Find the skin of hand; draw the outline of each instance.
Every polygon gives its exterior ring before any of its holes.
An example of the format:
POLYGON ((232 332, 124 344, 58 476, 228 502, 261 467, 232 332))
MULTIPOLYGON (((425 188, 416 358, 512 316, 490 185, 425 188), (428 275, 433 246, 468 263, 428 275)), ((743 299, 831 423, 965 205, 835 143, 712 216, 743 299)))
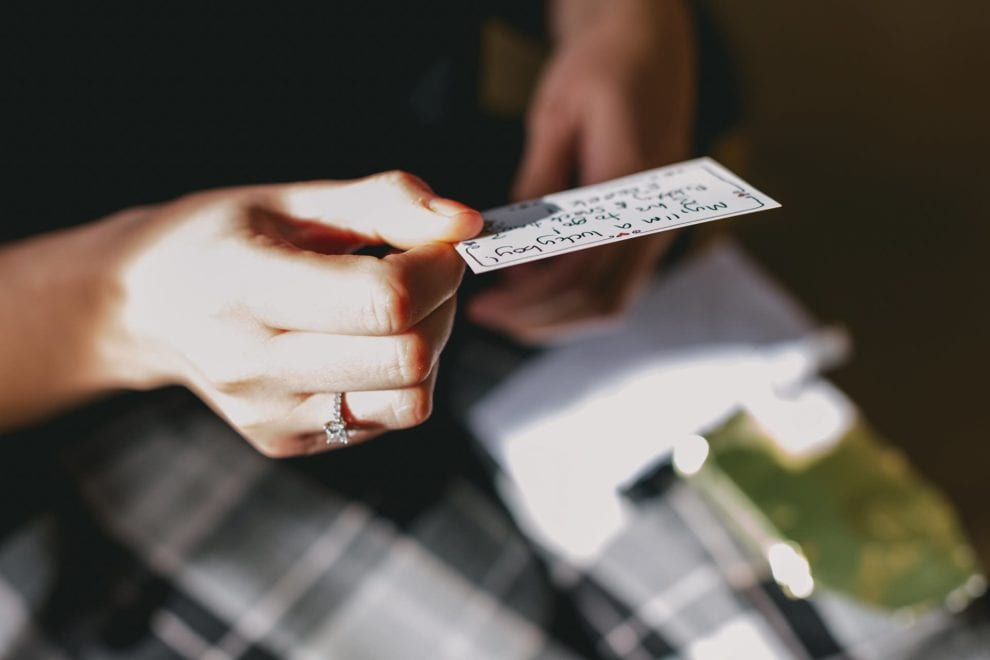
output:
MULTIPOLYGON (((531 199, 567 188, 575 176, 582 186, 684 159, 689 155, 695 92, 695 53, 691 20, 682 0, 558 0, 551 4, 551 25, 558 45, 541 78, 528 114, 526 143, 513 192, 515 200, 531 199)), ((524 343, 543 343, 620 318, 648 281, 656 263, 674 237, 670 232, 593 248, 507 269, 496 284, 468 301, 467 314, 474 322, 503 332, 524 343)))
POLYGON ((462 204, 438 196, 420 179, 402 172, 390 172, 358 180, 247 187, 192 194, 159 206, 129 210, 90 225, 0 251, 0 273, 19 277, 0 297, 0 321, 18 322, 12 309, 43 288, 50 297, 20 322, 22 344, 0 342, 0 364, 24 371, 21 388, 0 386, 0 418, 7 427, 46 414, 60 407, 115 388, 145 389, 175 383, 189 387, 265 455, 279 458, 327 450, 321 427, 331 414, 334 392, 346 392, 343 409, 356 443, 388 430, 417 425, 429 417, 439 355, 449 335, 463 263, 449 243, 469 238, 481 230, 481 215, 462 204), (352 252, 362 245, 387 245, 402 249, 381 258, 352 252), (69 254, 75 256, 63 274, 37 275, 69 254), (18 354, 38 355, 51 346, 56 359, 18 359, 18 354))

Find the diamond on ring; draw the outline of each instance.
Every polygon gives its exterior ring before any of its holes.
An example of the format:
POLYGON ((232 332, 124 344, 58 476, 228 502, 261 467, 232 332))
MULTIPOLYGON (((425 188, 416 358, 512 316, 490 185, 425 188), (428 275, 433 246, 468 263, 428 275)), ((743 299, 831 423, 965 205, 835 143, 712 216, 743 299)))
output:
POLYGON ((335 393, 333 404, 333 415, 331 419, 324 424, 324 430, 326 437, 326 444, 331 445, 338 444, 347 445, 349 441, 349 430, 342 414, 343 393, 335 393))

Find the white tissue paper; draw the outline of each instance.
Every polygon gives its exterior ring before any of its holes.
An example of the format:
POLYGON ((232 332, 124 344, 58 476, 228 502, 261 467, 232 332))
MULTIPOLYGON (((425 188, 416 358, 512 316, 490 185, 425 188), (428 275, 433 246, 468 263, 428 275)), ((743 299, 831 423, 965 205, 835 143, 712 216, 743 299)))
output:
POLYGON ((757 405, 777 392, 793 392, 820 371, 844 359, 849 344, 842 330, 818 328, 805 311, 750 260, 736 244, 725 239, 700 252, 652 284, 622 328, 549 350, 521 367, 473 407, 468 418, 473 431, 504 471, 499 488, 521 527, 545 549, 576 566, 588 565, 628 520, 628 505, 619 491, 669 457, 673 446, 683 438, 713 427, 750 401, 757 405))

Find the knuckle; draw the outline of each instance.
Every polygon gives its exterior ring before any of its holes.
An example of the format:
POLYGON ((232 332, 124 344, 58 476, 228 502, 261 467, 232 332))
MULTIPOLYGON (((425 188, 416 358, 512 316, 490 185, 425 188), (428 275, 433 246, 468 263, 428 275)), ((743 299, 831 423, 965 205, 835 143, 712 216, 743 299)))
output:
POLYGON ((240 394, 250 389, 256 382, 260 376, 261 371, 253 361, 247 360, 239 360, 225 359, 223 360, 211 360, 201 367, 203 372, 207 379, 219 392, 230 395, 240 394))
POLYGON ((235 424, 243 437, 260 453, 268 458, 281 459, 312 453, 314 444, 309 434, 294 433, 287 429, 286 420, 295 407, 287 402, 278 401, 244 406, 246 414, 241 415, 242 423, 235 424))
POLYGON ((283 459, 292 457, 299 454, 298 449, 290 443, 281 438, 269 438, 267 439, 252 441, 252 444, 258 452, 268 458, 275 459, 283 459))
POLYGON ((195 191, 181 194, 169 203, 178 208, 182 208, 186 209, 199 206, 203 206, 211 203, 215 203, 217 199, 217 195, 216 191, 195 191))
POLYGON ((433 402, 431 393, 425 386, 400 392, 394 399, 392 403, 392 415, 397 428, 408 428, 419 425, 427 421, 431 415, 433 402))
POLYGON ((229 408, 224 411, 227 419, 247 438, 253 442, 255 438, 264 438, 267 434, 269 417, 256 407, 248 405, 242 405, 234 409, 229 408))
POLYGON ((373 176, 374 181, 390 186, 405 189, 412 187, 419 187, 423 185, 422 179, 404 170, 395 169, 383 172, 373 176))
POLYGON ((280 397, 241 396, 229 399, 223 407, 224 416, 247 438, 253 443, 272 437, 280 422, 286 415, 287 406, 282 403, 280 397))
POLYGON ((397 338, 396 347, 397 374, 399 379, 399 385, 408 387, 422 383, 429 377, 433 364, 433 350, 431 345, 424 337, 417 333, 409 333, 397 338))
POLYGON ((373 293, 371 302, 373 322, 375 326, 374 330, 382 334, 390 335, 400 333, 409 328, 412 322, 412 294, 407 282, 400 272, 386 266, 385 272, 380 275, 376 286, 372 288, 373 293))

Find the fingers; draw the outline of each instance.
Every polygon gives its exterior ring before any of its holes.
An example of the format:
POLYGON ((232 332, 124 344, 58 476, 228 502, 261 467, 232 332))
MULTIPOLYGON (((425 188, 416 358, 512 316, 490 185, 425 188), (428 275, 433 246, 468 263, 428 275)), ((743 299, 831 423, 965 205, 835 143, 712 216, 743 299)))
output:
POLYGON ((360 437, 417 423, 428 414, 437 360, 451 330, 456 293, 465 265, 449 242, 472 236, 482 228, 481 215, 461 204, 438 197, 425 183, 407 174, 395 172, 350 182, 255 186, 190 195, 164 206, 135 241, 135 255, 122 275, 129 304, 120 321, 133 343, 153 354, 168 381, 184 383, 266 454, 289 455, 313 449, 289 427, 300 402, 322 392, 352 392, 359 400, 378 401, 380 410, 367 412, 369 426, 360 437), (348 253, 355 244, 388 243, 406 250, 380 258, 348 253))
POLYGON ((392 171, 345 183, 311 182, 276 187, 272 203, 281 211, 295 218, 321 222, 352 231, 372 243, 387 243, 403 249, 429 242, 454 242, 470 238, 480 232, 483 222, 480 214, 466 205, 438 196, 419 177, 400 171, 392 171))
MULTIPOLYGON (((343 401, 343 416, 352 432, 395 430, 414 427, 426 421, 432 413, 433 394, 437 373, 435 368, 423 382, 413 387, 363 392, 346 392, 343 401)), ((307 398, 285 419, 282 432, 289 434, 302 434, 320 430, 329 418, 333 409, 333 393, 316 393, 307 398)))
POLYGON ((587 250, 581 253, 565 255, 555 258, 543 268, 536 271, 529 282, 494 288, 481 294, 469 303, 468 312, 471 319, 488 327, 499 330, 525 343, 539 343, 572 330, 590 321, 600 321, 611 318, 621 311, 620 301, 611 289, 618 284, 615 275, 607 273, 611 262, 597 250, 587 250))
POLYGON ((580 163, 580 185, 589 185, 674 161, 666 157, 666 150, 640 126, 649 124, 649 120, 637 121, 636 111, 628 99, 603 97, 597 100, 595 111, 588 113, 582 133, 582 139, 578 156, 580 163))
POLYGON ((580 269, 588 267, 598 262, 598 254, 582 254, 563 255, 537 263, 525 264, 507 269, 498 284, 477 294, 468 302, 467 311, 470 318, 476 322, 493 323, 517 321, 522 319, 505 319, 523 310, 550 303, 547 297, 575 285, 577 281, 595 278, 591 273, 578 273, 580 269))
POLYGON ((356 335, 393 335, 402 333, 417 324, 452 297, 462 277, 464 264, 452 246, 440 243, 427 244, 379 259, 369 256, 347 255, 322 255, 247 243, 238 248, 244 253, 237 258, 237 298, 250 315, 270 327, 278 329, 356 335))
POLYGON ((449 336, 454 319, 456 302, 452 297, 415 327, 401 334, 393 336, 352 336, 302 332, 283 333, 269 339, 263 347, 263 358, 257 368, 262 386, 268 383, 292 392, 384 390, 417 386, 427 380, 437 364, 441 351, 449 336))
MULTIPOLYGON (((342 414, 349 428, 348 445, 360 444, 386 431, 408 428, 424 423, 431 415, 436 374, 435 368, 424 382, 412 387, 386 391, 348 392, 343 396, 342 414)), ((286 416, 274 424, 265 424, 242 430, 256 448, 267 456, 278 458, 313 454, 341 448, 341 445, 327 445, 323 425, 331 418, 334 405, 334 393, 324 392, 307 396, 286 416)))
POLYGON ((213 393, 208 399, 261 452, 272 457, 298 456, 328 450, 321 430, 333 410, 333 392, 347 392, 345 418, 356 431, 350 438, 353 443, 361 442, 390 429, 406 428, 422 423, 430 414, 440 352, 448 339, 455 312, 456 299, 451 298, 414 328, 398 336, 355 336, 297 332, 283 333, 268 339, 262 352, 263 358, 238 368, 223 370, 224 380, 219 382, 205 374, 193 384, 196 391, 213 393))
POLYGON ((536 104, 528 122, 526 140, 522 160, 513 186, 512 197, 517 200, 532 199, 567 188, 572 173, 576 144, 576 127, 567 110, 562 108, 556 113, 549 103, 536 104))
POLYGON ((542 343, 588 327, 617 320, 649 279, 656 261, 672 239, 672 234, 662 234, 549 259, 546 269, 533 270, 530 280, 523 282, 516 278, 479 295, 468 303, 468 314, 471 319, 481 324, 504 332, 525 343, 542 343))
POLYGON ((384 242, 410 249, 381 259, 347 254, 323 254, 258 240, 253 233, 236 244, 234 259, 228 259, 228 270, 236 274, 240 303, 249 314, 271 328, 339 334, 391 335, 401 333, 424 319, 453 295, 463 273, 463 262, 444 241, 466 239, 481 229, 481 215, 459 203, 437 197, 422 181, 406 173, 395 172, 343 184, 315 183, 270 187, 267 200, 293 219, 330 224, 365 241, 384 242))

